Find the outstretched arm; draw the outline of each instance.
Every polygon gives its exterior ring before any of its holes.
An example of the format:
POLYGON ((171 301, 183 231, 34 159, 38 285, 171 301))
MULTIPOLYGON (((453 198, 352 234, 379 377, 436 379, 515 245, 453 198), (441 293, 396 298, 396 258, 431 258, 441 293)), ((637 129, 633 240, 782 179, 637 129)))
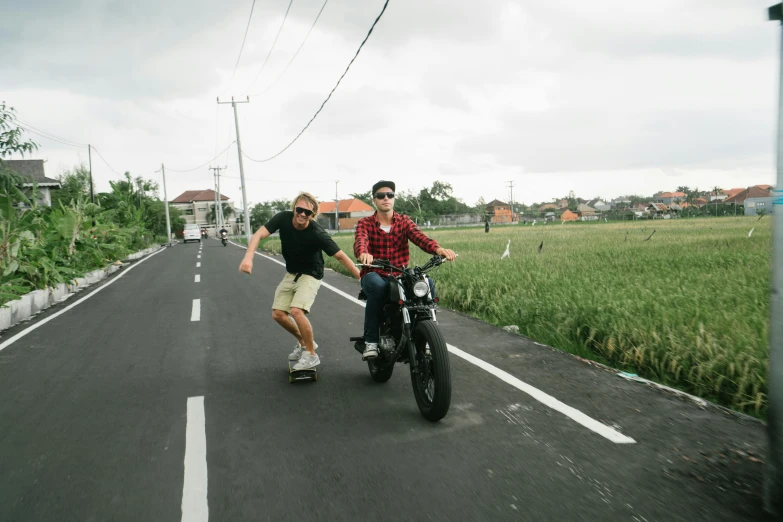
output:
POLYGON ((356 279, 360 279, 360 273, 351 259, 341 250, 332 256, 341 263, 356 279))
POLYGON ((261 226, 251 238, 245 255, 240 265, 239 270, 240 272, 244 272, 250 274, 252 271, 253 261, 255 252, 259 245, 260 241, 268 237, 270 233, 265 226, 261 226))

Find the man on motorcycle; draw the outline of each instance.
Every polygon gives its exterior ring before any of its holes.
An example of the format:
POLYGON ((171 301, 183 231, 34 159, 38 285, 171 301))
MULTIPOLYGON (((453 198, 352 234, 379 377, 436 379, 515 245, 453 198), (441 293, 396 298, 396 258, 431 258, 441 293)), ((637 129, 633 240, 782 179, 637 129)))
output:
POLYGON ((275 292, 272 315, 274 320, 298 340, 293 350, 288 359, 297 362, 292 369, 299 370, 313 368, 320 363, 313 337, 312 327, 306 316, 310 311, 323 278, 324 261, 322 251, 338 260, 358 279, 359 271, 351 260, 336 244, 331 237, 315 220, 318 213, 318 202, 310 193, 302 192, 295 198, 291 211, 280 212, 274 216, 252 236, 246 254, 239 267, 240 272, 251 274, 255 252, 260 241, 279 230, 282 254, 286 262, 286 274, 275 292), (289 321, 289 313, 294 321, 289 321))
MULTIPOLYGON (((379 181, 372 188, 372 196, 377 213, 361 219, 357 224, 355 236, 354 253, 360 264, 371 265, 374 258, 387 260, 393 265, 402 267, 408 265, 410 257, 408 241, 412 242, 427 253, 440 255, 450 261, 455 260, 456 254, 451 250, 440 247, 438 243, 421 232, 417 225, 407 216, 393 212, 396 183, 389 181, 379 181)), ((364 330, 365 348, 362 356, 363 360, 378 357, 379 327, 379 316, 383 307, 383 301, 388 283, 388 277, 382 270, 364 266, 361 272, 361 286, 366 298, 364 330)))

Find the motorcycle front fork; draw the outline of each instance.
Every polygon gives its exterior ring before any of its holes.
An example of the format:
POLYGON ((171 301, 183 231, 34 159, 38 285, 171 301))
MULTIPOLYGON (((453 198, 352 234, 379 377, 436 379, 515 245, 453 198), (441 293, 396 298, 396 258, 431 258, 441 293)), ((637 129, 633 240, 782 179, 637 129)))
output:
POLYGON ((403 308, 403 333, 404 337, 407 341, 407 345, 409 353, 409 362, 412 374, 419 374, 415 343, 414 343, 412 335, 412 330, 409 312, 406 308, 403 308))

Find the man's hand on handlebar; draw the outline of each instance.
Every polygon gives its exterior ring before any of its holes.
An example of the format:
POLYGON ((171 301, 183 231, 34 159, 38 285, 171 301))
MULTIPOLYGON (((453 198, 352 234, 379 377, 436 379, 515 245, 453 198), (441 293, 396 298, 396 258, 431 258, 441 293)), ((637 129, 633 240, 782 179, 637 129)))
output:
POLYGON ((373 256, 368 253, 364 253, 359 256, 359 263, 363 265, 371 265, 373 261, 373 256))
POLYGON ((456 253, 454 251, 440 247, 436 252, 436 254, 441 256, 445 258, 449 261, 454 261, 456 257, 456 253))

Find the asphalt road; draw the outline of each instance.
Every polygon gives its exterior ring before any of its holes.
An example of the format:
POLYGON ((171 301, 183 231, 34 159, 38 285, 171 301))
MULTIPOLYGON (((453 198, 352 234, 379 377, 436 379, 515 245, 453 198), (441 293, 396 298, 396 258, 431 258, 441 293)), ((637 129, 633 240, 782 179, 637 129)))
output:
POLYGON ((102 284, 0 335, 0 344, 32 327, 26 335, 0 350, 0 521, 92 521, 427 520, 764 521, 761 494, 766 442, 763 424, 626 380, 563 353, 455 313, 442 311, 438 318, 448 343, 469 355, 451 355, 453 393, 450 414, 438 424, 429 423, 418 413, 406 366, 398 365, 390 382, 376 385, 347 338, 361 333, 364 309, 332 288, 356 296, 359 283, 328 270, 310 317, 321 357, 318 382, 289 384, 286 358, 295 341, 271 319, 271 298, 285 269, 273 260, 257 255, 252 276, 236 272, 245 250, 210 240, 202 244, 177 244, 125 268, 102 284), (39 322, 97 289, 96 294, 44 324, 39 322), (611 434, 630 442, 617 444, 611 434))

